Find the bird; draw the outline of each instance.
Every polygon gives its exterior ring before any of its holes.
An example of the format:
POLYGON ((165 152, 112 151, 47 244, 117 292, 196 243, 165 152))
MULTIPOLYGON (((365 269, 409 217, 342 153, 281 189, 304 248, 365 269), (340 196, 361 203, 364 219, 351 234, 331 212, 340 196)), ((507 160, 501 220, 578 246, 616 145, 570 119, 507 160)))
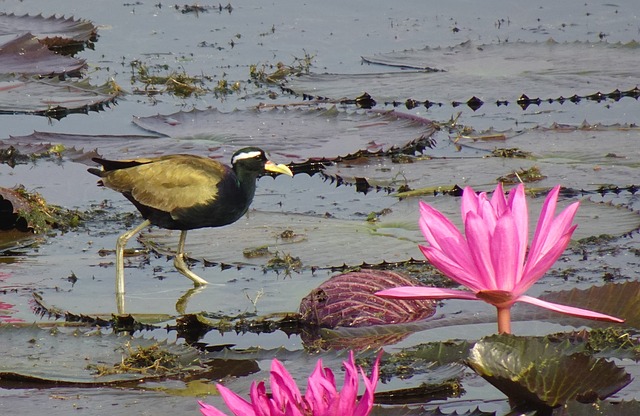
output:
POLYGON ((291 169, 286 164, 277 164, 269 160, 264 151, 256 147, 247 147, 234 152, 230 166, 203 156, 184 154, 174 154, 156 157, 127 160, 109 160, 101 158, 91 158, 102 168, 89 168, 88 172, 100 177, 98 185, 120 192, 138 209, 144 219, 140 225, 124 233, 116 241, 116 295, 123 295, 125 291, 124 280, 124 249, 129 239, 150 225, 173 230, 181 230, 178 245, 174 259, 174 266, 182 274, 192 280, 196 287, 208 284, 206 280, 192 272, 185 263, 184 247, 188 230, 209 227, 219 227, 234 223, 246 213, 254 197, 257 178, 269 172, 293 176, 291 169))

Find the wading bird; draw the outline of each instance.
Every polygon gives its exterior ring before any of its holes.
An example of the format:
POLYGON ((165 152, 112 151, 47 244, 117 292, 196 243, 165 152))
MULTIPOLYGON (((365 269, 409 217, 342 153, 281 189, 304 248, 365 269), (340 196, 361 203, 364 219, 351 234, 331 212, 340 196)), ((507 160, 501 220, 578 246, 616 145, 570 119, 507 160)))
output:
POLYGON ((138 226, 118 237, 116 248, 116 294, 124 294, 124 249, 128 240, 147 226, 154 225, 162 228, 182 230, 173 264, 178 271, 193 281, 196 287, 209 283, 190 270, 185 262, 184 246, 188 230, 206 227, 217 227, 232 224, 245 214, 254 197, 257 177, 269 172, 294 176, 288 166, 271 162, 263 150, 251 146, 238 150, 232 157, 230 167, 209 158, 194 155, 178 154, 145 159, 125 160, 109 160, 98 158, 91 159, 101 165, 103 169, 89 168, 89 172, 102 178, 98 184, 119 192, 135 205, 145 220, 138 226))

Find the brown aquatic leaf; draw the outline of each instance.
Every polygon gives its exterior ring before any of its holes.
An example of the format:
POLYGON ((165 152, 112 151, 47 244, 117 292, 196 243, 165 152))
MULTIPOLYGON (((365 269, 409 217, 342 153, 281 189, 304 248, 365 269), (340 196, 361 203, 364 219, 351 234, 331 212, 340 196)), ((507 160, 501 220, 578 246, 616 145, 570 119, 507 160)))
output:
POLYGON ((18 16, 12 13, 0 13, 0 35, 31 33, 50 48, 64 54, 71 54, 83 49, 86 46, 91 47, 97 38, 97 27, 90 22, 85 20, 78 20, 71 17, 66 18, 62 17, 51 16, 46 18, 41 15, 26 15, 18 16))
POLYGON ((60 55, 51 51, 44 45, 40 43, 36 37, 29 33, 26 33, 0 45, 0 74, 14 74, 47 76, 60 75, 78 76, 81 69, 85 69, 86 65, 85 60, 77 59, 60 55))
POLYGON ((60 119, 72 113, 87 113, 91 111, 99 111, 114 102, 119 93, 108 84, 97 86, 92 85, 86 80, 77 82, 71 81, 62 81, 58 79, 40 79, 5 75, 0 77, 0 114, 30 114, 46 116, 51 118, 60 119))
POLYGON ((333 158, 363 151, 372 154, 411 149, 418 151, 432 145, 431 136, 437 131, 434 123, 427 119, 393 111, 345 111, 334 106, 327 108, 265 108, 224 113, 216 109, 183 111, 168 115, 159 115, 148 117, 135 117, 133 122, 144 129, 174 138, 196 138, 214 145, 233 150, 245 146, 257 146, 295 162, 302 162, 310 159, 333 158))
POLYGON ((331 328, 338 326, 358 327, 363 326, 409 322, 428 318, 435 313, 435 302, 430 300, 413 300, 387 299, 376 296, 375 292, 386 289, 402 286, 421 286, 420 282, 408 276, 396 272, 375 270, 363 270, 356 272, 351 272, 334 276, 323 283, 302 299, 299 310, 303 320, 315 325, 331 328))
POLYGON ((0 187, 0 230, 8 230, 17 229, 21 231, 27 231, 29 227, 27 220, 19 213, 31 211, 31 207, 28 201, 18 192, 16 190, 0 187))

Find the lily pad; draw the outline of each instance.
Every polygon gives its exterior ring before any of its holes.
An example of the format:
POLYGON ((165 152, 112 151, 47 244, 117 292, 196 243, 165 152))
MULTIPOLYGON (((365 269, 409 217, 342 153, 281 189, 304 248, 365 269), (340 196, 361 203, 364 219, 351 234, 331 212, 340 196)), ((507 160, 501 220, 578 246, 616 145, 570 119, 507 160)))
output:
POLYGON ((358 96, 362 91, 366 91, 379 101, 404 101, 408 98, 438 101, 450 101, 477 96, 487 103, 508 99, 514 101, 524 93, 549 98, 594 92, 594 88, 607 92, 632 87, 636 83, 630 79, 636 71, 635 57, 640 46, 638 42, 623 44, 576 42, 560 43, 550 40, 546 42, 529 43, 525 42, 506 42, 490 44, 476 44, 470 41, 451 47, 441 47, 399 51, 362 57, 365 62, 387 66, 418 69, 418 71, 376 74, 330 74, 302 76, 289 80, 286 86, 299 93, 306 93, 328 97, 358 96), (433 91, 443 94, 435 98, 433 91), (426 72, 429 68, 438 70, 426 72))
POLYGON ((97 38, 97 28, 89 21, 79 19, 51 16, 46 18, 41 15, 26 15, 19 16, 12 13, 0 13, 0 35, 32 33, 43 43, 49 47, 63 53, 74 53, 82 49, 86 46, 90 47, 97 38))
POLYGON ((494 335, 478 341, 470 353, 468 363, 475 371, 509 397, 512 402, 517 405, 525 403, 553 408, 574 400, 582 402, 591 402, 611 396, 631 382, 631 377, 623 369, 604 359, 597 359, 581 353, 568 355, 564 353, 561 346, 540 339, 507 335, 494 335))
POLYGON ((351 272, 334 276, 320 285, 308 295, 302 299, 300 306, 300 312, 302 319, 314 325, 332 328, 338 326, 351 326, 355 327, 382 324, 389 324, 419 320, 427 318, 435 313, 435 302, 431 301, 398 300, 382 299, 374 294, 378 291, 399 286, 421 286, 420 282, 402 274, 388 271, 366 270, 351 272))
POLYGON ((362 158, 356 161, 341 161, 326 167, 322 174, 356 185, 359 178, 363 178, 372 186, 389 187, 395 190, 404 187, 415 189, 449 186, 464 183, 473 186, 497 181, 499 177, 504 177, 524 170, 538 169, 543 176, 540 180, 535 182, 537 187, 551 187, 559 183, 568 188, 594 190, 603 185, 627 186, 640 166, 640 153, 636 145, 640 129, 626 125, 614 125, 606 126, 585 124, 578 126, 555 125, 548 128, 539 127, 522 131, 491 131, 461 137, 453 141, 440 139, 435 148, 426 150, 421 158, 362 158), (501 148, 519 152, 528 156, 518 158, 498 157, 501 148), (500 140, 482 140, 483 136, 500 136, 500 140), (452 153, 453 147, 458 147, 459 151, 452 153))
POLYGON ((3 359, 0 365, 0 381, 5 382, 13 380, 26 380, 44 383, 65 383, 91 386, 165 377, 175 377, 189 373, 202 372, 206 370, 200 363, 198 351, 185 345, 170 344, 165 342, 159 343, 155 340, 115 334, 105 335, 99 331, 68 328, 41 329, 35 326, 31 327, 0 326, 0 335, 3 340, 3 359), (132 364, 128 370, 117 366, 135 355, 137 351, 150 348, 155 352, 171 358, 171 365, 166 363, 156 372, 146 366, 136 368, 132 364))
POLYGON ((600 286, 596 286, 586 289, 581 289, 575 288, 567 291, 551 292, 539 297, 547 301, 598 311, 618 317, 625 320, 624 326, 633 328, 640 329, 640 308, 637 307, 640 303, 640 282, 636 281, 630 281, 617 284, 613 283, 600 286))
MULTIPOLYGON (((299 259, 303 268, 320 268, 341 267, 345 265, 360 265, 364 262, 374 264, 384 261, 395 262, 421 257, 417 244, 419 237, 417 233, 417 215, 401 222, 388 224, 343 220, 294 214, 253 211, 229 227, 202 229, 190 231, 187 241, 186 250, 190 258, 216 264, 218 263, 267 268, 271 259, 286 255, 299 259), (413 240, 408 239, 408 235, 412 236, 413 240)), ((176 244, 178 233, 167 230, 154 228, 142 233, 140 239, 145 246, 166 254, 172 254, 176 244)))
POLYGON ((224 113, 217 110, 199 110, 147 117, 134 117, 134 123, 147 130, 174 138, 202 140, 209 144, 231 149, 247 146, 258 146, 296 162, 303 162, 311 158, 333 158, 361 151, 370 153, 400 151, 405 148, 426 147, 431 145, 430 137, 437 129, 430 120, 391 111, 380 112, 372 111, 344 111, 335 107, 310 109, 283 108, 257 109, 224 113))
MULTIPOLYGON (((424 259, 417 246, 425 241, 418 228, 418 202, 414 199, 407 199, 390 205, 389 213, 372 222, 331 218, 298 214, 252 211, 242 219, 227 227, 202 229, 190 231, 186 247, 187 254, 190 258, 216 264, 226 264, 267 268, 271 260, 285 255, 299 259, 302 268, 336 268, 386 262, 401 262, 413 259, 424 259)), ((580 225, 574 234, 575 239, 602 234, 621 235, 636 229, 638 225, 638 214, 624 208, 583 200, 575 222, 580 225)), ((177 244, 178 232, 154 228, 142 233, 140 239, 144 245, 161 253, 172 255, 177 244)), ((459 220, 459 199, 450 197, 435 197, 424 200, 440 210, 457 224, 459 220)), ((530 200, 530 217, 532 222, 536 220, 543 201, 542 197, 530 200)), ((573 201, 561 201, 559 210, 573 201)), ((536 227, 530 226, 530 232, 534 231, 536 227)))
POLYGON ((375 296, 375 292, 397 286, 419 286, 421 282, 400 273, 365 269, 360 271, 337 275, 324 282, 302 299, 299 310, 303 321, 309 325, 308 330, 303 330, 302 339, 305 345, 325 349, 360 349, 396 343, 408 334, 399 334, 343 339, 332 343, 322 338, 317 330, 321 327, 334 328, 338 326, 347 327, 357 327, 415 321, 425 319, 433 315, 436 309, 435 302, 428 300, 396 300, 385 299, 375 296))
POLYGON ((85 68, 86 64, 85 60, 62 56, 51 51, 46 46, 39 42, 37 38, 30 33, 26 33, 0 45, 0 74, 14 74, 47 76, 60 75, 78 76, 81 69, 85 68))
POLYGON ((114 102, 119 93, 108 84, 100 86, 93 86, 87 80, 81 81, 61 81, 57 79, 41 79, 22 77, 5 76, 0 76, 0 114, 28 114, 41 115, 53 118, 60 119, 71 113, 86 113, 90 111, 97 111, 114 102))

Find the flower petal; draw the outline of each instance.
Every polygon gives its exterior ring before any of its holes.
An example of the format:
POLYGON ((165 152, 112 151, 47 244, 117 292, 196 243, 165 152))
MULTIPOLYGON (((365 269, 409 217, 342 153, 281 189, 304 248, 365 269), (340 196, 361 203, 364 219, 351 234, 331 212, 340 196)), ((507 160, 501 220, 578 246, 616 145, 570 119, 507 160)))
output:
POLYGON ((271 366, 270 381, 270 385, 272 393, 271 397, 280 408, 284 408, 288 402, 296 404, 300 403, 302 397, 299 389, 295 381, 290 374, 279 360, 273 359, 271 366))
POLYGON ((458 229, 444 214, 420 200, 420 214, 419 225, 424 236, 430 246, 441 249, 441 241, 444 240, 452 239, 459 244, 464 241, 464 238, 458 229))
POLYGON ((518 273, 518 276, 522 276, 527 250, 529 235, 529 220, 528 207, 525 195, 525 189, 523 184, 519 184, 515 189, 510 191, 508 205, 509 206, 510 214, 515 222, 516 229, 518 230, 518 236, 520 251, 519 256, 517 261, 520 266, 518 273))
POLYGON ((496 283, 496 290, 511 291, 513 290, 520 278, 519 274, 524 266, 518 260, 522 257, 521 253, 526 251, 526 245, 521 248, 516 224, 512 215, 504 215, 498 219, 492 238, 490 241, 490 245, 491 262, 494 268, 496 283))
POLYGON ((526 296, 520 296, 516 301, 524 302, 565 314, 588 319, 600 320, 618 323, 622 323, 625 321, 619 318, 593 311, 585 309, 552 303, 534 297, 526 296))
POLYGON ((474 293, 467 291, 429 287, 403 286, 376 292, 375 295, 387 298, 410 299, 452 299, 475 300, 479 300, 474 293))
POLYGON ((319 359, 314 370, 308 380, 307 389, 305 395, 305 400, 313 411, 318 414, 324 414, 330 406, 332 400, 334 400, 338 395, 333 375, 329 369, 322 367, 322 360, 319 359))
POLYGON ((213 406, 201 401, 198 401, 198 402, 200 406, 200 410, 203 416, 228 416, 213 406))
POLYGON ((353 416, 365 416, 369 415, 373 407, 374 399, 374 393, 378 382, 379 364, 383 351, 381 350, 378 354, 372 369, 371 378, 369 379, 360 367, 360 372, 362 375, 365 387, 365 391, 360 400, 353 413, 353 416))
POLYGON ((483 290, 482 286, 478 284, 477 273, 473 260, 464 252, 467 251, 460 248, 458 257, 453 259, 444 252, 431 247, 418 246, 428 260, 441 272, 456 282, 465 286, 474 291, 483 290))
POLYGON ((475 277, 477 281, 475 286, 481 290, 495 290, 500 289, 497 285, 494 267, 492 263, 491 248, 491 244, 493 229, 491 224, 483 218, 470 211, 465 222, 465 232, 470 254, 473 259, 477 272, 475 277))
POLYGON ((345 374, 343 386, 338 398, 334 402, 334 406, 332 406, 332 411, 328 414, 343 415, 352 415, 356 406, 358 392, 359 376, 355 363, 353 352, 351 350, 349 360, 344 362, 345 374))
POLYGON ((517 287, 517 295, 524 293, 527 290, 550 269, 557 260, 563 253, 570 242, 572 234, 576 227, 574 226, 559 240, 542 256, 534 261, 530 260, 527 260, 522 278, 517 287))
MULTIPOLYGON (((234 415, 239 416, 241 415, 254 416, 256 415, 253 405, 238 395, 234 392, 224 386, 220 384, 215 384, 221 396, 227 405, 234 415)), ((254 387, 255 381, 252 384, 252 390, 254 387)))

